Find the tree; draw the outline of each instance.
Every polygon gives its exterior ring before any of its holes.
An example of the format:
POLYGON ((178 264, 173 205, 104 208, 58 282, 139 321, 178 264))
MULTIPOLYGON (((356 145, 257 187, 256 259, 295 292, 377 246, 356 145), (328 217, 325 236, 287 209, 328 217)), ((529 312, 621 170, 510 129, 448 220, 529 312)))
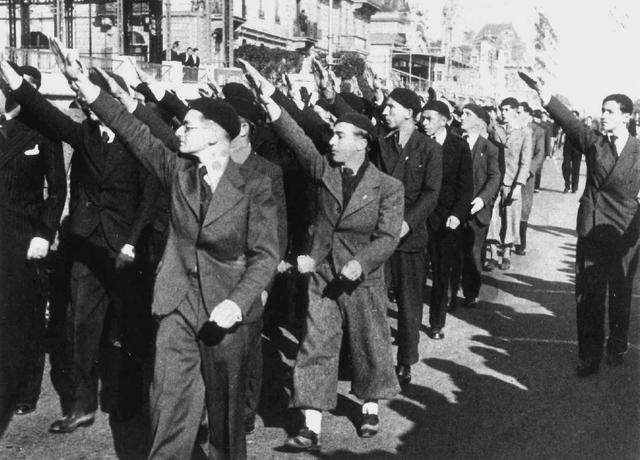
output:
POLYGON ((260 73, 268 78, 274 79, 285 73, 296 73, 300 71, 301 65, 303 60, 303 56, 297 52, 276 48, 271 48, 261 45, 260 46, 245 44, 235 50, 235 57, 244 59, 253 65, 260 73))

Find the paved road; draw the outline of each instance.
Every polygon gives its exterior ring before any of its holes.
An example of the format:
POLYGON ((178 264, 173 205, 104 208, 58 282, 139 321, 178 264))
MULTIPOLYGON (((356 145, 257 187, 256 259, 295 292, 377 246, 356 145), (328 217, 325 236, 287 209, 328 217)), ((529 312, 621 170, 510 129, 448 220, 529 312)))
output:
MULTIPOLYGON (((323 420, 322 453, 313 457, 350 458, 496 459, 640 459, 640 365, 639 296, 633 299, 631 349, 623 368, 602 367, 598 376, 580 381, 572 374, 578 352, 575 340, 575 308, 573 294, 575 239, 574 226, 578 195, 563 195, 559 167, 546 161, 542 192, 537 194, 530 223, 529 252, 525 257, 514 257, 512 270, 487 275, 482 293, 483 304, 475 310, 460 310, 448 318, 445 341, 432 341, 424 333, 421 338, 421 360, 414 370, 414 381, 399 397, 381 406, 382 432, 376 437, 365 441, 357 437, 352 419, 359 409, 349 394, 348 383, 341 383, 341 397, 338 409, 323 420)), ((0 444, 0 459, 137 459, 143 455, 147 439, 142 416, 124 424, 110 424, 106 414, 100 414, 94 426, 68 435, 51 435, 45 430, 59 412, 56 396, 47 377, 37 413, 13 420, 0 444)), ((285 335, 275 344, 266 344, 270 369, 258 431, 247 440, 250 458, 309 458, 313 456, 283 454, 278 449, 296 417, 286 409, 290 368, 295 354, 295 342, 285 335)), ((428 316, 422 320, 426 330, 428 316)))

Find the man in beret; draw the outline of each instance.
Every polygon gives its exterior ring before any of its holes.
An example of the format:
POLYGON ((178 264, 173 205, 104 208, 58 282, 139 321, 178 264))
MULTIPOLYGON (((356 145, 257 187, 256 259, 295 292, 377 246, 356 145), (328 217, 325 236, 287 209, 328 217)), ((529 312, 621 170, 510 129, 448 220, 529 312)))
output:
MULTIPOLYGON (((98 376, 96 364, 99 360, 102 330, 108 329, 107 312, 114 318, 115 334, 109 334, 111 353, 120 363, 106 370, 102 385, 114 391, 103 391, 102 408, 120 420, 133 417, 144 401, 142 366, 151 332, 144 321, 146 310, 137 297, 140 288, 136 272, 137 257, 136 252, 143 229, 152 219, 155 212, 155 196, 159 189, 159 183, 148 175, 140 163, 108 127, 101 122, 84 102, 79 101, 88 119, 78 124, 52 105, 7 64, 3 63, 5 78, 10 72, 12 93, 24 111, 27 123, 51 139, 68 143, 74 150, 71 162, 69 221, 71 263, 69 329, 72 337, 69 375, 71 379, 69 401, 62 397, 63 417, 53 423, 49 431, 56 433, 68 433, 93 422, 98 403, 98 376)), ((93 71, 89 77, 99 85, 106 85, 103 77, 93 71)))
POLYGON ((522 190, 522 210, 521 219, 519 227, 520 240, 520 244, 515 246, 515 254, 521 256, 526 254, 528 221, 532 208, 533 203, 536 175, 541 169, 545 159, 545 129, 533 119, 533 111, 527 102, 522 102, 519 107, 521 122, 525 124, 530 129, 532 136, 532 157, 529 169, 529 176, 522 190))
POLYGON ((501 124, 494 124, 491 134, 493 141, 497 143, 503 152, 504 162, 504 171, 499 196, 494 206, 493 214, 487 238, 489 244, 491 255, 484 268, 489 271, 498 267, 502 270, 508 270, 511 266, 511 252, 513 247, 520 244, 520 225, 522 210, 522 190, 529 176, 529 170, 532 154, 532 136, 530 130, 520 119, 518 112, 519 103, 514 97, 509 97, 500 102, 501 124), (502 261, 498 264, 498 245, 503 249, 502 261))
POLYGON ((605 309, 608 305, 609 336, 606 342, 606 363, 611 366, 621 366, 628 348, 628 334, 633 292, 640 256, 640 141, 630 136, 627 127, 633 108, 633 101, 625 94, 611 94, 602 100, 601 132, 587 127, 544 87, 538 84, 537 90, 542 104, 556 123, 560 125, 569 140, 584 154, 588 165, 585 189, 579 205, 577 222, 576 271, 575 293, 576 297, 579 363, 576 369, 577 377, 587 377, 597 372, 604 351, 605 337, 605 309))
POLYGON ((493 203, 500 187, 501 175, 499 167, 499 152, 496 146, 486 138, 490 117, 482 107, 472 103, 464 106, 461 118, 461 125, 465 135, 465 139, 471 150, 473 169, 473 198, 470 203, 470 208, 466 221, 462 226, 461 234, 460 257, 455 260, 452 272, 451 288, 452 296, 456 295, 460 285, 465 299, 464 305, 467 309, 477 307, 481 284, 482 261, 487 233, 492 214, 493 203))
POLYGON ((346 329, 352 372, 352 392, 364 402, 358 428, 360 437, 372 437, 379 430, 378 400, 392 398, 399 390, 393 367, 389 329, 386 317, 387 303, 383 273, 385 261, 391 256, 398 243, 402 223, 403 195, 401 183, 378 170, 366 157, 374 135, 373 126, 366 116, 355 113, 348 113, 340 116, 335 123, 330 141, 331 151, 328 156, 322 156, 309 138, 285 111, 270 98, 276 89, 252 68, 247 66, 253 77, 260 84, 262 99, 276 132, 293 151, 311 175, 317 198, 309 255, 315 265, 309 284, 309 305, 306 315, 304 331, 294 370, 292 407, 304 409, 304 425, 297 434, 285 441, 285 448, 294 451, 319 450, 322 411, 335 409, 337 402, 338 366, 343 335, 346 329))
POLYGON ((448 123, 451 116, 449 106, 441 101, 429 101, 422 109, 422 125, 426 134, 442 146, 442 161, 443 167, 442 184, 436 208, 428 218, 429 248, 433 278, 433 284, 430 302, 430 327, 427 333, 434 340, 443 339, 447 310, 455 310, 457 303, 457 295, 452 295, 450 305, 448 301, 449 283, 452 276, 452 270, 459 251, 461 225, 467 220, 474 189, 471 153, 468 143, 448 129, 448 123))
POLYGON ((411 90, 396 87, 385 100, 383 112, 384 125, 391 131, 378 137, 379 150, 371 152, 372 162, 382 171, 401 181, 404 186, 404 219, 400 234, 401 240, 390 261, 391 284, 395 295, 398 311, 398 325, 396 339, 398 346, 396 371, 400 384, 408 384, 411 379, 411 366, 419 361, 418 347, 423 313, 424 288, 427 275, 427 248, 428 244, 427 221, 436 207, 442 183, 442 148, 438 143, 418 131, 415 118, 420 114, 421 105, 419 97, 411 90))
MULTIPOLYGON (((0 197, 0 225, 3 229, 4 238, 0 245, 0 256, 6 268, 0 280, 0 286, 5 298, 0 304, 0 316, 2 325, 0 349, 10 350, 3 365, 16 370, 15 374, 9 371, 0 378, 0 385, 9 384, 17 390, 14 398, 7 398, 13 412, 19 416, 35 411, 39 397, 45 362, 45 311, 47 299, 47 262, 51 245, 54 241, 64 206, 67 190, 62 144, 51 140, 24 124, 21 116, 22 108, 14 99, 5 83, 0 81, 0 197)), ((30 84, 36 88, 40 86, 39 71, 32 67, 25 66, 17 68, 19 74, 28 79, 30 84)))

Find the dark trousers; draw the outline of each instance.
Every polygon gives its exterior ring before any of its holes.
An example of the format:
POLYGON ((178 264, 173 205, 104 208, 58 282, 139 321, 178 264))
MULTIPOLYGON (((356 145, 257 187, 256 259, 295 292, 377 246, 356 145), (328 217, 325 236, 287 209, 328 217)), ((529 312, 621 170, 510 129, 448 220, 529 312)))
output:
POLYGON ((309 285, 309 303, 303 335, 293 374, 294 395, 291 403, 291 407, 324 410, 335 409, 337 402, 338 378, 340 351, 345 331, 351 359, 350 366, 352 373, 352 393, 362 400, 390 399, 398 393, 399 388, 393 365, 389 328, 386 315, 388 302, 383 281, 365 286, 355 286, 337 279, 327 264, 323 262, 312 276, 309 285))
POLYGON ((426 251, 413 253, 396 251, 390 259, 392 284, 397 302, 398 314, 396 341, 398 345, 397 354, 397 363, 404 365, 412 365, 418 362, 419 358, 418 348, 420 328, 422 324, 423 311, 424 291, 427 275, 427 260, 426 251))
POLYGON ((563 158, 562 167, 561 167, 566 189, 569 189, 573 192, 577 191, 579 184, 580 166, 582 159, 582 154, 577 151, 570 154, 568 153, 564 153, 563 158))
POLYGON ((436 230, 429 228, 429 254, 431 262, 433 283, 430 302, 430 326, 435 329, 441 329, 445 326, 446 316, 448 308, 448 296, 449 284, 452 274, 452 270, 459 252, 460 229, 453 230, 447 229, 443 225, 436 230))
POLYGON ((247 328, 251 329, 247 367, 246 403, 245 412, 245 420, 255 419, 259 405, 263 378, 263 362, 262 339, 263 320, 246 325, 247 328))
POLYGON ((90 240, 74 240, 73 247, 70 286, 70 306, 68 312, 72 353, 70 374, 72 381, 73 392, 71 410, 86 413, 97 410, 98 383, 99 371, 103 371, 102 409, 111 413, 122 410, 130 412, 144 403, 143 374, 143 358, 148 347, 150 327, 149 307, 137 301, 135 296, 142 289, 136 279, 134 267, 130 266, 119 270, 115 269, 115 254, 100 243, 100 235, 93 235, 90 240), (111 308, 114 330, 110 337, 118 340, 121 350, 109 350, 105 360, 113 369, 99 367, 102 339, 105 332, 105 320, 111 308))
POLYGON ((16 360, 18 365, 19 373, 17 377, 18 389, 15 402, 36 404, 40 394, 45 358, 45 310, 46 306, 47 266, 45 260, 26 260, 27 246, 14 243, 12 247, 7 249, 11 255, 8 262, 8 270, 5 279, 4 294, 5 308, 12 310, 3 320, 8 322, 11 329, 8 333, 11 337, 11 341, 15 344, 16 360))
POLYGON ((481 279, 484 249, 488 230, 488 225, 481 225, 474 218, 463 225, 460 236, 459 256, 454 259, 454 263, 451 274, 451 290, 452 296, 456 296, 461 285, 463 296, 467 299, 478 298, 481 286, 481 279))
POLYGON ((535 181, 534 186, 535 190, 539 190, 541 186, 541 181, 543 166, 544 163, 542 163, 539 170, 535 175, 535 181))
POLYGON ((596 241, 580 236, 577 241, 576 258, 576 284, 575 289, 577 305, 577 324, 580 359, 600 360, 603 352, 605 333, 604 325, 605 319, 605 300, 608 292, 609 337, 607 343, 607 350, 612 353, 624 353, 628 347, 628 334, 633 285, 639 262, 638 242, 628 245, 596 241))
POLYGON ((210 458, 245 459, 246 453, 244 422, 245 395, 248 353, 253 334, 252 328, 241 324, 228 331, 223 331, 210 322, 201 297, 198 280, 194 278, 183 301, 174 312, 158 319, 153 380, 150 393, 150 410, 152 434, 152 446, 149 459, 189 459, 192 455, 202 417, 203 407, 206 407, 208 417, 210 458))

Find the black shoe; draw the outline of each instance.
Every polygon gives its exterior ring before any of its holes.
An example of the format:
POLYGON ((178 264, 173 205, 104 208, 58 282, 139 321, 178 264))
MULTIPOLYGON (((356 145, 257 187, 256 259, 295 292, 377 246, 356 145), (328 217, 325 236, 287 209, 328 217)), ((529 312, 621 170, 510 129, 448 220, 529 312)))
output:
POLYGON ((360 421, 360 425, 358 431, 359 436, 363 438, 370 438, 374 436, 378 433, 379 429, 379 419, 378 415, 372 414, 362 414, 362 417, 360 421))
POLYGON ((620 353, 608 352, 607 355, 606 361, 607 365, 614 367, 623 365, 624 363, 624 353, 620 353))
POLYGON ((521 246, 517 246, 514 252, 515 254, 519 256, 523 256, 526 255, 526 248, 525 248, 521 246))
POLYGON ((445 336, 441 329, 437 328, 430 328, 427 330, 427 334, 431 339, 436 340, 440 340, 445 338, 445 336))
POLYGON ((406 365, 400 364, 396 366, 396 374, 398 381, 401 386, 406 385, 410 383, 412 378, 411 369, 411 365, 406 365))
POLYGON ((587 377, 592 375, 598 372, 599 366, 599 362, 592 359, 584 359, 586 360, 581 360, 579 364, 576 369, 576 375, 579 377, 587 377))
POLYGON ((251 416, 245 418, 244 426, 245 430, 245 434, 249 435, 255 432, 255 416, 251 417, 251 416))
POLYGON ((503 257, 502 261, 499 266, 500 269, 505 271, 510 269, 511 267, 511 263, 509 258, 505 258, 503 257))
POLYGON ((562 192, 565 194, 569 193, 570 190, 569 187, 565 187, 564 191, 562 192))
POLYGON ((14 414, 17 415, 25 415, 35 411, 36 407, 36 403, 18 403, 15 408, 14 410, 14 414))
POLYGON ((571 192, 572 194, 576 194, 577 192, 577 190, 572 190, 571 192))
POLYGON ((306 427, 303 427, 296 436, 290 437, 286 440, 283 447, 290 452, 315 451, 320 450, 319 435, 306 427))
POLYGON ((450 301, 448 308, 448 312, 453 312, 457 310, 458 305, 458 301, 457 297, 453 297, 450 301))
POLYGON ((466 298, 464 303, 464 307, 469 309, 476 308, 478 305, 478 298, 476 297, 474 298, 466 298))
POLYGON ((54 433, 70 433, 76 430, 77 428, 92 425, 94 421, 94 412, 86 414, 82 413, 73 413, 62 418, 54 422, 49 428, 49 432, 54 433))
POLYGON ((499 267, 499 263, 494 259, 488 259, 482 268, 484 272, 485 271, 490 272, 499 267))

